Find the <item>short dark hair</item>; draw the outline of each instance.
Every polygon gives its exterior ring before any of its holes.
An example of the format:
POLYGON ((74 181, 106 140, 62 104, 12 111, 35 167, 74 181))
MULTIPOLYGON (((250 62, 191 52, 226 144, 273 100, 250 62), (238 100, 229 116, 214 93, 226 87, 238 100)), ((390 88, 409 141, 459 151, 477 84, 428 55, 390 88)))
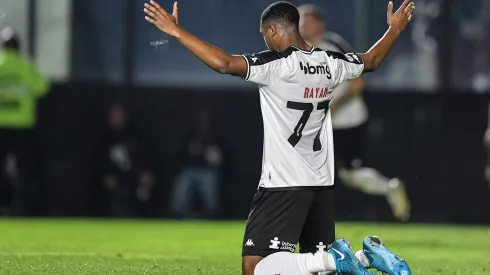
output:
POLYGON ((285 1, 280 1, 272 4, 266 8, 262 14, 261 19, 261 24, 270 24, 276 22, 281 24, 285 24, 287 26, 292 26, 297 28, 299 26, 299 22, 300 16, 296 6, 289 2, 285 1))
POLYGON ((323 9, 316 5, 312 4, 306 4, 298 7, 298 11, 301 13, 307 14, 313 16, 316 20, 320 21, 324 21, 324 13, 323 9))

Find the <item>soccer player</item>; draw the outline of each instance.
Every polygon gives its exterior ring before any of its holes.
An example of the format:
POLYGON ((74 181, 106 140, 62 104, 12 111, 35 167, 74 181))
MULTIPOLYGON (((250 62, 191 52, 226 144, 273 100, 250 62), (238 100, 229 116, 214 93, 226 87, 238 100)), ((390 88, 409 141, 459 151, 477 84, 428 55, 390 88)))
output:
POLYGON ((363 251, 352 252, 347 241, 342 239, 336 240, 333 213, 333 187, 334 168, 332 130, 329 106, 335 88, 343 82, 358 77, 364 72, 371 72, 379 67, 401 33, 412 19, 415 5, 407 0, 393 13, 393 3, 389 2, 387 15, 389 28, 383 37, 365 54, 345 54, 322 50, 308 45, 299 34, 299 12, 293 4, 283 1, 272 4, 263 11, 260 30, 269 50, 251 55, 231 55, 197 38, 178 25, 178 8, 175 2, 172 15, 154 1, 145 4, 146 20, 177 40, 210 68, 220 73, 238 76, 259 85, 264 126, 264 157, 259 189, 254 198, 247 223, 243 244, 242 275, 307 275, 322 272, 336 272, 344 274, 370 274, 365 267, 372 267, 389 274, 411 274, 406 262, 390 251, 375 237, 365 238, 363 251), (299 241, 300 254, 293 253, 299 241))
MULTIPOLYGON (((368 109, 362 97, 364 85, 364 79, 360 77, 340 85, 335 89, 335 94, 330 105, 334 139, 334 150, 338 167, 337 174, 342 183, 349 187, 371 195, 385 196, 392 210, 394 216, 401 221, 407 221, 410 217, 410 203, 405 191, 404 184, 397 178, 390 179, 374 169, 360 166, 364 156, 364 139, 366 135, 368 120, 368 109)), ((339 34, 325 30, 325 25, 322 8, 311 4, 298 7, 300 18, 300 34, 309 44, 324 50, 345 53, 352 52, 351 47, 339 34)))

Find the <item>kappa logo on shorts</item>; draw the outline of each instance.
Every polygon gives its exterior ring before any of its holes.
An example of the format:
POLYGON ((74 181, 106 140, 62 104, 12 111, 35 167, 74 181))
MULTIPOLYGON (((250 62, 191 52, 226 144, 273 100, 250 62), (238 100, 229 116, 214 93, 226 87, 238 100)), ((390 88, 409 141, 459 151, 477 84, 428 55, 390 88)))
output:
POLYGON ((250 239, 248 239, 245 244, 246 247, 253 247, 254 245, 253 241, 250 239))
POLYGON ((324 252, 326 247, 327 247, 323 242, 319 242, 319 245, 315 246, 318 248, 318 252, 324 252))
POLYGON ((268 247, 274 249, 279 249, 279 245, 281 242, 281 240, 280 242, 276 236, 273 240, 270 240, 271 243, 272 244, 268 247))

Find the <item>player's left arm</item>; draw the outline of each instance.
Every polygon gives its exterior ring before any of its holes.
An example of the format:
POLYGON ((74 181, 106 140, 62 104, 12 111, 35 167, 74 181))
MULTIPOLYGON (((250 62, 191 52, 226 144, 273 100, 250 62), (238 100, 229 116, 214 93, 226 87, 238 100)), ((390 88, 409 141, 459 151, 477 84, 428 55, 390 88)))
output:
POLYGON ((158 3, 153 0, 145 4, 144 12, 148 15, 144 18, 163 32, 173 37, 189 50, 206 65, 218 73, 235 75, 237 76, 246 77, 247 73, 247 64, 244 58, 238 55, 231 55, 220 49, 207 43, 188 32, 178 25, 178 3, 174 2, 173 11, 171 15, 161 7, 158 3))
POLYGON ((415 4, 409 0, 405 0, 399 9, 395 12, 393 12, 393 1, 389 2, 387 14, 387 22, 389 27, 383 37, 369 49, 369 51, 364 54, 359 54, 362 58, 364 62, 364 72, 368 72, 375 71, 381 64, 392 48, 399 35, 404 31, 413 18, 413 15, 415 11, 415 4))

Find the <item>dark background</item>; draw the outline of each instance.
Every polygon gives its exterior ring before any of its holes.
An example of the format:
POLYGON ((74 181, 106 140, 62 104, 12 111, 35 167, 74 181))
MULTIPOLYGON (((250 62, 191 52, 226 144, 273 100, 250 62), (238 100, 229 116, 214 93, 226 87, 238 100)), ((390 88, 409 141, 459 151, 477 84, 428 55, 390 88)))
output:
MULTIPOLYGON (((97 215, 98 198, 93 191, 99 183, 95 167, 98 141, 102 134, 107 106, 114 101, 124 102, 127 106, 131 121, 142 139, 154 148, 157 159, 158 197, 154 202, 154 216, 165 216, 174 174, 175 145, 180 137, 174 133, 185 132, 191 122, 196 109, 205 105, 211 107, 216 117, 219 134, 224 137, 231 157, 231 164, 223 187, 224 211, 220 214, 222 218, 244 219, 257 185, 260 174, 263 132, 258 95, 254 88, 237 90, 223 89, 207 90, 121 87, 79 84, 55 85, 50 94, 40 103, 38 134, 40 142, 42 179, 45 187, 38 214, 54 216, 90 216, 97 215)), ((370 135, 367 139, 369 150, 366 165, 378 168, 389 176, 399 175, 406 183, 413 206, 412 220, 416 222, 443 222, 490 223, 490 204, 488 184, 483 175, 486 155, 482 142, 488 110, 488 97, 471 94, 460 95, 411 93, 407 91, 395 95, 381 92, 368 92, 366 97, 371 113, 370 135)), ((371 219, 380 221, 391 220, 391 214, 384 200, 359 194, 345 193, 341 191, 344 187, 338 185, 337 200, 337 217, 341 220, 371 219)))

